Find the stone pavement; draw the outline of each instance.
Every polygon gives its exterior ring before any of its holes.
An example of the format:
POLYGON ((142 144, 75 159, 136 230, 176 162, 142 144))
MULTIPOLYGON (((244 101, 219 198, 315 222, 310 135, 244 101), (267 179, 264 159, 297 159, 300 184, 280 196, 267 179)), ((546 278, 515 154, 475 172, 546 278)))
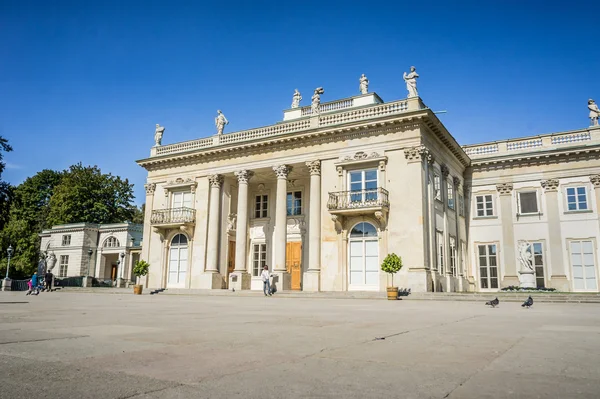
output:
POLYGON ((498 309, 490 309, 477 302, 346 300, 324 298, 207 296, 134 296, 129 294, 75 293, 43 293, 36 297, 1 292, 0 297, 0 398, 227 398, 574 398, 600 398, 600 306, 593 304, 537 304, 530 310, 523 309, 516 303, 501 303, 498 309))

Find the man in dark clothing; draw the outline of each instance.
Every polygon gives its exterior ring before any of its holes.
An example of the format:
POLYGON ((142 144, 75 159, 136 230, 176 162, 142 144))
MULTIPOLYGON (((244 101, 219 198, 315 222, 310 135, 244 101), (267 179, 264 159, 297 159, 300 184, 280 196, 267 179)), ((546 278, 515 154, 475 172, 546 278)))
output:
POLYGON ((53 274, 49 271, 47 271, 44 277, 45 283, 45 285, 46 291, 52 292, 53 274))

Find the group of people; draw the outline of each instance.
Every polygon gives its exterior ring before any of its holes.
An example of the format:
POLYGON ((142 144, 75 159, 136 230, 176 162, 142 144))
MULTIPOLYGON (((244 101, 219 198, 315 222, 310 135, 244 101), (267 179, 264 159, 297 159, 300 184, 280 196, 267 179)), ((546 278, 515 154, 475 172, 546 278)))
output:
POLYGON ((42 291, 51 291, 53 278, 53 274, 49 271, 44 275, 44 279, 41 281, 36 271, 28 282, 28 290, 26 295, 38 295, 42 291))

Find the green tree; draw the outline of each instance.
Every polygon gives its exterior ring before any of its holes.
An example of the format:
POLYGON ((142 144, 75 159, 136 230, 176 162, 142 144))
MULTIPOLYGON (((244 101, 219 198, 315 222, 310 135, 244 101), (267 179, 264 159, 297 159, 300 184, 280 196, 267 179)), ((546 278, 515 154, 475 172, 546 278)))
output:
POLYGON ((145 208, 145 204, 143 204, 138 208, 139 207, 134 207, 134 215, 132 220, 131 221, 132 223, 143 224, 144 222, 145 208))
POLYGON ((4 170, 6 165, 3 161, 3 152, 8 152, 12 151, 12 147, 9 145, 7 140, 0 136, 0 231, 3 229, 8 220, 9 214, 10 204, 12 200, 12 186, 8 183, 1 180, 2 174, 4 170))
POLYGON ((135 208, 132 202, 134 198, 132 185, 125 179, 109 174, 102 174, 98 166, 84 166, 80 163, 70 167, 70 169, 64 172, 64 176, 60 183, 55 189, 50 202, 50 208, 47 222, 51 225, 80 222, 97 223, 115 223, 134 220, 135 208))
POLYGON ((383 262, 381 266, 381 270, 391 275, 392 279, 392 288, 393 286, 393 278, 394 274, 401 270, 402 266, 403 266, 402 262, 401 257, 393 253, 387 255, 383 262))

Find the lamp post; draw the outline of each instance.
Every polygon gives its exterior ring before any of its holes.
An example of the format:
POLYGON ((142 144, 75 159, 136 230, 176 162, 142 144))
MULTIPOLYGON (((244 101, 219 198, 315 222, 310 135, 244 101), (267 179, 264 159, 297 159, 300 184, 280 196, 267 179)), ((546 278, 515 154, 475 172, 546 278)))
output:
POLYGON ((88 253, 88 270, 87 275, 89 278, 90 274, 91 258, 93 254, 94 251, 90 248, 87 253, 88 253))
POLYGON ((11 290, 11 281, 9 277, 10 260, 12 255, 13 255, 13 249, 11 245, 8 246, 7 252, 8 256, 7 269, 6 273, 5 278, 3 281, 2 289, 3 291, 7 291, 11 290))
POLYGON ((125 265, 124 260, 125 254, 126 253, 122 252, 120 254, 120 259, 119 264, 120 262, 119 277, 119 282, 118 286, 121 287, 123 284, 123 269, 125 265))

